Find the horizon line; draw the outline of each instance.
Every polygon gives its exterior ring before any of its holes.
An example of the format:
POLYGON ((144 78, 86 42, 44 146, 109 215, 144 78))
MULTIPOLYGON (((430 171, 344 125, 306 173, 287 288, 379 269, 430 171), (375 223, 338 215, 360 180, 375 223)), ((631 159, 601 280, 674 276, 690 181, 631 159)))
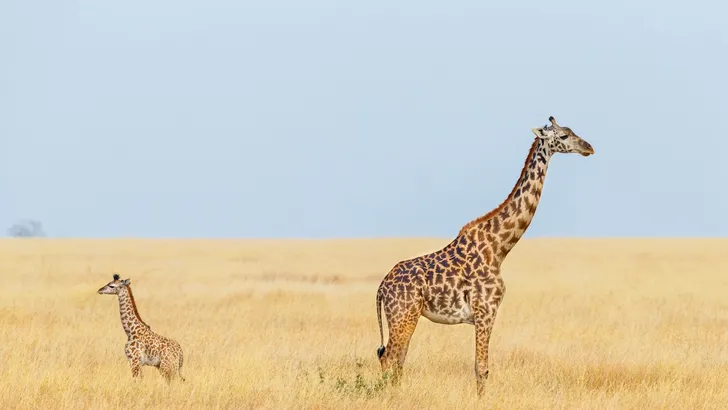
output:
MULTIPOLYGON (((97 240, 101 241, 112 240, 227 240, 296 241, 322 241, 345 240, 453 240, 457 236, 393 236, 336 236, 322 237, 288 236, 271 237, 261 236, 238 237, 220 236, 179 236, 175 237, 155 236, 106 236, 102 237, 92 236, 58 236, 30 237, 0 237, 0 240, 97 240)), ((699 236, 692 235, 660 236, 642 236, 638 235, 628 236, 562 236, 556 235, 552 236, 540 235, 540 236, 520 238, 525 241, 538 240, 659 240, 714 239, 728 239, 728 236, 715 236, 711 235, 699 236)))

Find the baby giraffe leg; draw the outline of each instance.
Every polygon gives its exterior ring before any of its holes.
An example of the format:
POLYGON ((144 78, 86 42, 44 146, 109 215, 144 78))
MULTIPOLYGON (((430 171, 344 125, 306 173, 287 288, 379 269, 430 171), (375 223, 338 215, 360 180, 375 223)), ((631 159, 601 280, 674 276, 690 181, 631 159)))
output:
POLYGON ((127 342, 125 349, 125 353, 129 361, 132 375, 133 378, 142 378, 141 366, 142 368, 141 357, 141 350, 139 344, 135 341, 127 342))
POLYGON ((160 373, 169 384, 174 375, 175 371, 174 366, 169 358, 165 358, 160 362, 159 369, 160 373))
POLYGON ((130 358, 129 360, 130 362, 130 366, 133 379, 134 378, 142 378, 141 366, 141 362, 139 358, 130 358))

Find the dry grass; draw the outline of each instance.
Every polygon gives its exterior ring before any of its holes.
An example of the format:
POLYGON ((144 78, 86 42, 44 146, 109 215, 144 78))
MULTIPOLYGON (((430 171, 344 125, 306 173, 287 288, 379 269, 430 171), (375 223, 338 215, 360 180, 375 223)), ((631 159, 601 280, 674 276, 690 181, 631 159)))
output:
POLYGON ((379 340, 374 302, 379 281, 396 261, 439 248, 449 240, 407 240, 276 241, 0 240, 0 408, 382 408, 640 408, 724 408, 728 399, 728 240, 526 240, 518 245, 503 268, 508 290, 497 320, 491 344, 491 371, 487 396, 479 403, 475 400, 473 327, 436 325, 423 318, 414 334, 401 388, 381 388, 379 366, 375 353, 379 340), (141 315, 155 331, 178 340, 185 351, 187 383, 165 384, 154 368, 144 367, 144 380, 133 383, 123 351, 125 336, 120 326, 116 297, 96 295, 96 290, 110 280, 114 270, 131 279, 141 315))

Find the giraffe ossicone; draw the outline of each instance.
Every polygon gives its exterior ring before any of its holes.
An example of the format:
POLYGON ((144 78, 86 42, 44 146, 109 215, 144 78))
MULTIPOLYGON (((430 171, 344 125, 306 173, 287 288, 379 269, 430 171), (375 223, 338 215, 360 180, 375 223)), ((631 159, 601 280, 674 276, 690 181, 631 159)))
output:
POLYGON ((121 280, 119 274, 113 274, 113 280, 98 290, 98 294, 118 296, 119 306, 122 326, 127 336, 127 342, 125 346, 125 352, 131 368, 132 377, 142 377, 141 366, 152 366, 157 368, 167 382, 176 376, 184 381, 181 371, 183 364, 183 353, 181 347, 177 341, 160 335, 152 331, 150 327, 142 320, 138 312, 130 284, 130 279, 121 280))
POLYGON ((475 361, 476 385, 478 395, 483 395, 488 374, 488 347, 497 311, 505 294, 505 284, 500 273, 501 264, 531 223, 540 199, 549 162, 554 153, 575 153, 585 156, 594 154, 593 147, 567 127, 561 127, 551 115, 548 125, 531 129, 535 136, 516 184, 503 202, 488 213, 464 225, 455 239, 440 250, 397 263, 383 279, 376 293, 376 305, 381 344, 377 352, 383 372, 393 371, 393 382, 399 382, 411 337, 421 316, 440 324, 469 324, 475 327, 476 354, 475 361), (381 312, 382 305, 388 322, 389 339, 385 348, 381 312))

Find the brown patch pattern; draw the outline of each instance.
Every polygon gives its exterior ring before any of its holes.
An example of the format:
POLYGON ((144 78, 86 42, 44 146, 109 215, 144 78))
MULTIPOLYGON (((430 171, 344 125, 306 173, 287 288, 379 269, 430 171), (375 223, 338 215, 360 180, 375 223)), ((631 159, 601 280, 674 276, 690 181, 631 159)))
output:
POLYGON ((118 298, 122 326, 128 338, 125 348, 125 353, 129 361, 133 378, 142 377, 141 366, 151 366, 157 368, 167 382, 176 376, 184 381, 181 371, 183 364, 183 352, 178 342, 155 333, 141 318, 138 312, 130 285, 128 280, 119 280, 117 275, 114 280, 98 290, 98 294, 116 294, 118 298))
POLYGON ((463 226, 456 238, 441 250, 397 263, 383 279, 378 289, 376 297, 377 313, 382 344, 377 351, 383 372, 392 371, 395 385, 399 382, 411 337, 421 315, 439 324, 473 324, 476 332, 476 352, 475 369, 478 395, 482 395, 488 374, 488 346, 497 311, 505 294, 505 284, 499 272, 502 262, 530 225, 540 199, 549 161, 554 152, 580 152, 593 149, 569 130, 565 137, 559 126, 552 120, 553 127, 544 127, 531 146, 517 182, 505 200, 495 209, 463 226), (385 348, 382 325, 381 310, 382 305, 388 322, 389 339, 385 348))

